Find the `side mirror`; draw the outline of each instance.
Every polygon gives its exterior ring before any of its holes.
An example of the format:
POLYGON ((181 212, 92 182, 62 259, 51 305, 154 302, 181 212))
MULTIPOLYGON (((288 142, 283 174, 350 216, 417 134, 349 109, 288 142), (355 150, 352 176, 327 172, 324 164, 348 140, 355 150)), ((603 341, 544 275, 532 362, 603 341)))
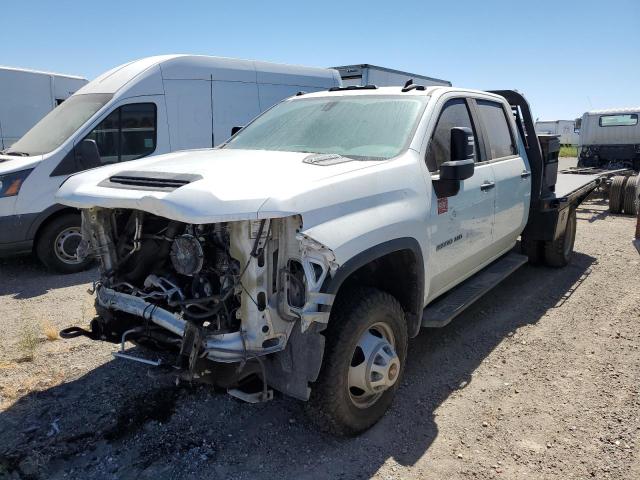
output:
POLYGON ((244 127, 242 126, 233 126, 231 130, 231 136, 235 135, 238 132, 244 127))
POLYGON ((102 165, 99 150, 96 141, 92 139, 84 139, 77 148, 78 148, 77 154, 79 154, 77 161, 80 170, 85 170, 98 167, 102 165))
POLYGON ((451 142, 450 151, 451 159, 441 164, 439 179, 432 181, 437 198, 441 198, 454 196, 460 191, 460 182, 473 176, 475 165, 475 139, 472 130, 466 127, 453 127, 451 130, 451 142))

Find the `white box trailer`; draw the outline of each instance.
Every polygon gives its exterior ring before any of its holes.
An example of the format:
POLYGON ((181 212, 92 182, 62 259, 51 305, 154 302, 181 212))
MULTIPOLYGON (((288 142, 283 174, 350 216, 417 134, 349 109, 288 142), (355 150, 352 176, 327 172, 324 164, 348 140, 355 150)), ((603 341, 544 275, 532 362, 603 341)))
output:
POLYGON ((0 149, 8 148, 40 120, 44 116, 86 84, 88 80, 81 77, 12 67, 0 66, 0 149))
POLYGON ((369 64, 358 64, 352 65, 334 67, 340 74, 344 86, 354 86, 375 85, 379 87, 388 86, 402 86, 410 79, 416 84, 427 86, 451 86, 451 82, 444 80, 427 76, 388 68, 369 64))
POLYGON ((35 251, 42 262, 54 270, 65 272, 79 271, 86 266, 75 254, 80 237, 80 217, 77 211, 56 204, 54 196, 61 184, 72 174, 104 165, 129 161, 185 149, 212 148, 230 138, 233 127, 245 125, 259 114, 280 101, 301 91, 312 92, 340 86, 341 80, 337 70, 216 57, 188 55, 165 55, 145 58, 119 66, 101 75, 53 110, 0 156, 0 255, 35 251))
POLYGON ((563 145, 568 145, 577 146, 579 142, 579 135, 576 129, 576 124, 575 120, 556 120, 552 121, 536 121, 535 125, 536 133, 540 134, 557 135, 560 137, 560 143, 563 145))

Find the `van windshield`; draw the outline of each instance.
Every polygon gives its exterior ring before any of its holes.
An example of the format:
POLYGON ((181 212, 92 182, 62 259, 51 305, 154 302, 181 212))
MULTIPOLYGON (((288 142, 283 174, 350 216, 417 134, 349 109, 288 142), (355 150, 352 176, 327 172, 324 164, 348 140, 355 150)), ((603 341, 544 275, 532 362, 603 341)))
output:
POLYGON ((231 139, 223 148, 302 152, 339 155, 360 160, 384 160, 398 155, 406 148, 429 97, 365 95, 337 96, 284 101, 266 112, 231 139))
POLYGON ((3 153, 8 154, 17 154, 25 156, 39 155, 53 151, 57 148, 112 98, 112 94, 82 94, 72 96, 50 112, 43 118, 22 137, 3 153))

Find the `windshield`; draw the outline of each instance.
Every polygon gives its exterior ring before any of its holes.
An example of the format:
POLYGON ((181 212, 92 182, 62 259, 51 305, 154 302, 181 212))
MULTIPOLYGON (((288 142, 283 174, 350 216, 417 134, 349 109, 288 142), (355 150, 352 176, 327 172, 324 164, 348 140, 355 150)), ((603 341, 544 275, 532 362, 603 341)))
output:
POLYGON ((74 95, 52 110, 23 136, 8 149, 4 153, 9 155, 14 154, 29 156, 51 152, 57 148, 112 98, 112 94, 86 94, 84 95, 74 95))
POLYGON ((378 96, 341 96, 290 100, 282 102, 259 117, 228 142, 223 148, 259 150, 268 150, 334 154, 361 160, 376 160, 387 159, 398 155, 407 147, 407 143, 427 102, 429 97, 378 96))

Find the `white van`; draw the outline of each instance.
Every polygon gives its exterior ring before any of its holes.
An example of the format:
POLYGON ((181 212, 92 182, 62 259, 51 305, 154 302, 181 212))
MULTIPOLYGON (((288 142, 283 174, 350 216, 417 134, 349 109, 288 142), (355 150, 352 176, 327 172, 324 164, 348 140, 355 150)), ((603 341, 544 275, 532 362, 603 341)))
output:
POLYGON ((0 150, 7 148, 20 138, 44 116, 86 84, 89 81, 81 77, 12 67, 0 66, 0 150))
POLYGON ((78 260, 75 252, 80 239, 80 217, 77 211, 55 203, 54 194, 70 174, 96 167, 184 149, 211 148, 229 138, 233 127, 246 124, 254 117, 281 100, 297 93, 324 90, 341 84, 339 73, 331 69, 304 67, 206 56, 169 55, 145 58, 115 68, 96 78, 51 112, 0 156, 0 254, 10 254, 34 251, 44 264, 55 271, 70 273, 82 270, 89 263, 78 260))
POLYGON ((560 144, 563 145, 577 146, 579 141, 579 134, 577 129, 575 120, 556 120, 552 121, 536 121, 535 126, 536 133, 540 134, 553 135, 559 136, 560 144))

